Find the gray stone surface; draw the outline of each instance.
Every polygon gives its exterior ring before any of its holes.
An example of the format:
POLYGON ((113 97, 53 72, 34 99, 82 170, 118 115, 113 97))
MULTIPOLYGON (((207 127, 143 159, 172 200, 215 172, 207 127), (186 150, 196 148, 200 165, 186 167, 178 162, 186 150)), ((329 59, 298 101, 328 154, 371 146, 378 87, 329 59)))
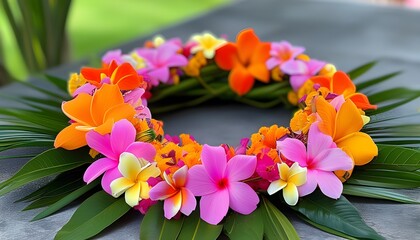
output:
MULTIPOLYGON (((237 1, 233 4, 187 22, 157 31, 167 37, 181 36, 185 39, 193 33, 209 30, 217 34, 227 33, 232 40, 242 28, 253 27, 262 40, 287 40, 297 45, 303 45, 312 57, 333 62, 341 69, 348 70, 371 60, 380 60, 379 64, 368 76, 372 76, 399 70, 405 72, 396 79, 381 86, 402 86, 420 88, 420 24, 420 12, 401 9, 344 3, 337 3, 321 1, 286 1, 266 0, 250 1, 237 1)), ((272 124, 286 124, 291 115, 290 111, 281 109, 263 110, 235 104, 209 105, 168 114, 161 116, 165 123, 165 130, 171 134, 186 132, 193 134, 199 141, 211 144, 229 143, 236 144, 241 137, 246 137, 263 125, 272 124)), ((36 182, 0 198, 0 239, 52 239, 61 226, 66 223, 76 208, 75 204, 50 217, 36 222, 28 221, 41 210, 19 211, 25 207, 25 203, 12 204, 14 201, 40 187, 43 182, 36 182)), ((420 207, 416 205, 408 205, 356 198, 350 198, 368 224, 388 239, 418 239, 420 235, 419 225, 420 207)), ((138 239, 141 216, 133 212, 99 235, 98 239, 138 239)), ((291 217, 292 221, 302 239, 337 239, 337 237, 327 234, 309 226, 298 219, 291 217)), ((24 164, 26 160, 0 161, 0 181, 7 179, 24 164)), ((51 70, 54 75, 67 76, 69 71, 78 71, 79 62, 51 70)), ((142 43, 144 37, 123 45, 122 50, 128 51, 142 43)), ((420 200, 419 191, 403 191, 416 200, 420 200)), ((23 90, 15 85, 2 90, 0 92, 13 92, 23 90)), ((417 100, 406 111, 416 111, 420 105, 417 100)), ((8 103, 2 102, 3 107, 8 103)))

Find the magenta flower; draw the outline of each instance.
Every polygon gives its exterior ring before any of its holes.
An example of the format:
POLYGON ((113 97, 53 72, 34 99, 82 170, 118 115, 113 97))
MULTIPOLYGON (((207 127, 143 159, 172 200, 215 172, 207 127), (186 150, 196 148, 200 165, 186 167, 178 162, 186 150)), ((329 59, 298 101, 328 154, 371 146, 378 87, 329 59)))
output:
POLYGON ((115 49, 117 50, 113 50, 106 52, 102 58, 102 62, 107 64, 111 64, 112 61, 114 61, 119 65, 120 65, 126 62, 130 63, 133 67, 136 67, 137 63, 133 58, 129 55, 122 54, 122 51, 119 49, 115 49))
POLYGON ((188 181, 187 175, 188 171, 188 167, 185 165, 177 170, 171 177, 166 174, 166 172, 163 173, 165 181, 161 181, 150 190, 149 194, 151 200, 164 200, 164 214, 167 219, 171 219, 179 212, 180 212, 188 216, 196 207, 196 200, 194 196, 189 189, 185 187, 185 186, 188 181))
POLYGON ((138 70, 139 74, 147 74, 150 78, 152 85, 157 86, 159 82, 167 83, 170 79, 170 67, 179 67, 187 65, 188 61, 186 57, 181 54, 176 53, 180 48, 180 47, 170 42, 167 42, 154 49, 148 48, 142 48, 137 50, 138 55, 144 59, 146 63, 146 68, 138 70))
POLYGON ((281 67, 282 72, 286 73, 286 74, 290 75, 290 83, 294 91, 297 92, 302 85, 310 78, 315 75, 324 67, 326 63, 322 61, 312 59, 308 61, 304 61, 298 60, 285 62, 281 67))
POLYGON ((119 160, 122 153, 127 152, 133 154, 138 158, 142 158, 150 162, 152 162, 156 153, 155 147, 149 143, 139 142, 135 142, 136 135, 136 131, 133 125, 128 120, 124 119, 115 123, 110 134, 102 135, 94 131, 91 131, 87 133, 86 137, 88 145, 93 149, 104 155, 105 157, 99 159, 92 163, 87 169, 84 175, 83 180, 88 184, 103 174, 101 183, 103 188, 107 193, 111 194, 110 183, 114 180, 123 176, 118 169, 119 160))
POLYGON ((240 181, 252 176, 255 170, 257 161, 255 156, 237 155, 233 157, 227 162, 225 150, 221 147, 212 147, 204 144, 201 155, 202 165, 196 165, 191 168, 188 173, 188 180, 186 187, 196 196, 202 196, 200 202, 200 215, 203 220, 211 224, 218 224, 228 212, 229 207, 235 211, 242 214, 250 214, 256 209, 259 199, 255 191, 247 184, 240 181))
POLYGON ((307 168, 307 182, 299 187, 298 186, 299 196, 304 196, 313 192, 318 185, 323 194, 334 199, 338 199, 342 193, 343 187, 342 183, 333 171, 340 170, 351 170, 353 167, 353 161, 344 151, 339 148, 337 148, 331 137, 322 133, 318 129, 318 124, 315 123, 311 125, 308 135, 307 148, 300 140, 288 138, 277 142, 277 147, 281 154, 288 159, 299 164, 299 166, 307 168))
POLYGON ((268 59, 266 63, 267 68, 271 70, 272 69, 278 66, 280 67, 286 62, 294 60, 297 56, 305 51, 305 48, 297 46, 296 47, 292 46, 289 42, 285 41, 280 41, 282 42, 272 42, 271 45, 270 54, 271 58, 268 59))

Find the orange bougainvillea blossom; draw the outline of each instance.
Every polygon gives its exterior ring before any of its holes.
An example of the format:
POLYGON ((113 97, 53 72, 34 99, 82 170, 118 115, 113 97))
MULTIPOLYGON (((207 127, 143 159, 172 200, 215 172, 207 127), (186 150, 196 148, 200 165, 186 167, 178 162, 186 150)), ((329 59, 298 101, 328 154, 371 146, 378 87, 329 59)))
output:
POLYGON ((224 70, 231 70, 228 78, 231 89, 239 95, 243 95, 249 92, 252 88, 256 79, 265 83, 268 83, 270 78, 270 73, 265 64, 269 57, 270 45, 269 43, 261 42, 252 29, 247 29, 240 32, 237 37, 237 42, 235 43, 230 42, 223 46, 216 51, 215 61, 220 68, 224 70))
POLYGON ((332 77, 326 76, 320 76, 311 78, 312 83, 318 84, 322 87, 328 88, 332 93, 339 95, 343 95, 345 99, 349 99, 359 108, 364 110, 371 109, 377 109, 377 105, 372 105, 364 94, 356 92, 356 86, 345 72, 341 71, 336 71, 332 77))
POLYGON ((102 68, 95 68, 85 67, 81 69, 81 74, 88 82, 97 87, 99 87, 104 83, 103 79, 108 78, 107 83, 116 85, 122 90, 131 90, 135 89, 139 87, 143 84, 143 77, 139 75, 130 63, 125 63, 118 65, 114 60, 108 65, 104 64, 102 68))
MULTIPOLYGON (((340 109, 336 112, 335 108, 322 97, 318 97, 316 100, 316 110, 321 120, 320 124, 318 126, 321 132, 331 136, 338 147, 343 149, 353 160, 355 165, 360 166, 369 163, 374 157, 378 155, 378 148, 369 135, 360 131, 363 126, 363 121, 360 112, 354 103, 348 99, 342 104, 340 109)), ((341 172, 340 174, 343 180, 347 179, 350 175, 351 172, 341 172)))
POLYGON ((132 120, 136 112, 132 106, 124 102, 124 100, 120 90, 117 85, 103 84, 101 88, 96 91, 92 96, 85 93, 80 94, 72 100, 69 101, 62 104, 62 110, 72 121, 71 125, 63 129, 57 136, 54 143, 55 148, 61 147, 70 150, 76 149, 86 145, 87 144, 85 136, 88 131, 93 130, 101 134, 105 134, 110 132, 115 122, 122 119, 132 120))

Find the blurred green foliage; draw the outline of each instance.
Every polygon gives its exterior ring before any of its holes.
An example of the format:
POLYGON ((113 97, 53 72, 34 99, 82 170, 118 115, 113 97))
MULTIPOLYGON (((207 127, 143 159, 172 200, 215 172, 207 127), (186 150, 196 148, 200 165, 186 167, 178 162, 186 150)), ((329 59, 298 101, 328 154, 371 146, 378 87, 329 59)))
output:
POLYGON ((92 56, 125 41, 154 31, 165 26, 175 24, 184 19, 198 15, 220 5, 227 3, 231 0, 203 0, 199 1, 183 0, 170 1, 166 0, 84 0, 1 0, 0 15, 0 81, 5 78, 7 72, 15 79, 25 79, 28 73, 34 73, 42 69, 60 64, 65 60, 72 60, 92 56), (13 14, 12 19, 19 25, 18 30, 11 24, 7 6, 13 14), (71 1, 71 8, 66 10, 66 5, 70 6, 71 1), (64 27, 67 26, 67 35, 64 27))

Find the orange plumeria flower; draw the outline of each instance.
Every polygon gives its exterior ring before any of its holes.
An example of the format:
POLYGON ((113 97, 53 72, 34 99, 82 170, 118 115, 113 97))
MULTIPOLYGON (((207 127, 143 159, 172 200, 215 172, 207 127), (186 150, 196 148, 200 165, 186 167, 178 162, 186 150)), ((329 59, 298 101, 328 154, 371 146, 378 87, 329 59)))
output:
POLYGON ((269 56, 270 44, 268 43, 261 42, 252 29, 247 29, 240 32, 237 37, 237 42, 235 43, 230 42, 220 48, 216 52, 215 61, 220 68, 224 70, 231 70, 229 77, 229 84, 232 90, 239 95, 243 95, 251 90, 256 79, 265 83, 268 83, 270 78, 270 73, 265 64, 269 56))
POLYGON ((377 109, 377 105, 372 105, 364 94, 356 92, 356 87, 352 81, 345 72, 337 71, 332 77, 324 76, 319 76, 311 78, 311 82, 318 84, 322 87, 328 88, 333 94, 344 95, 345 99, 349 99, 359 108, 364 110, 369 109, 377 109))
MULTIPOLYGON (((318 126, 320 131, 332 137, 334 142, 337 144, 337 147, 342 148, 353 160, 355 165, 359 166, 369 163, 374 157, 378 155, 378 148, 369 135, 360 131, 364 124, 360 112, 354 103, 348 99, 343 103, 340 109, 336 112, 335 108, 322 97, 318 97, 315 104, 317 113, 322 120, 318 126)), ((345 179, 349 177, 351 172, 342 172, 340 177, 345 179)))
POLYGON ((118 66, 118 65, 114 60, 108 65, 104 64, 103 67, 98 69, 96 68, 85 67, 81 69, 81 75, 90 83, 99 88, 102 84, 102 80, 106 77, 110 77, 110 84, 116 85, 122 90, 131 90, 135 89, 139 87, 143 84, 143 77, 138 75, 137 71, 133 68, 131 64, 127 63, 124 63, 118 66))
POLYGON ((104 84, 101 88, 96 91, 92 96, 85 93, 80 94, 72 100, 69 101, 62 104, 62 112, 69 117, 72 121, 71 125, 63 129, 57 136, 54 143, 54 147, 57 148, 61 147, 70 150, 76 149, 86 145, 87 144, 85 136, 88 131, 93 130, 101 134, 110 133, 113 125, 119 120, 124 119, 132 120, 136 112, 134 108, 129 104, 125 103, 119 87, 115 85, 104 84))

